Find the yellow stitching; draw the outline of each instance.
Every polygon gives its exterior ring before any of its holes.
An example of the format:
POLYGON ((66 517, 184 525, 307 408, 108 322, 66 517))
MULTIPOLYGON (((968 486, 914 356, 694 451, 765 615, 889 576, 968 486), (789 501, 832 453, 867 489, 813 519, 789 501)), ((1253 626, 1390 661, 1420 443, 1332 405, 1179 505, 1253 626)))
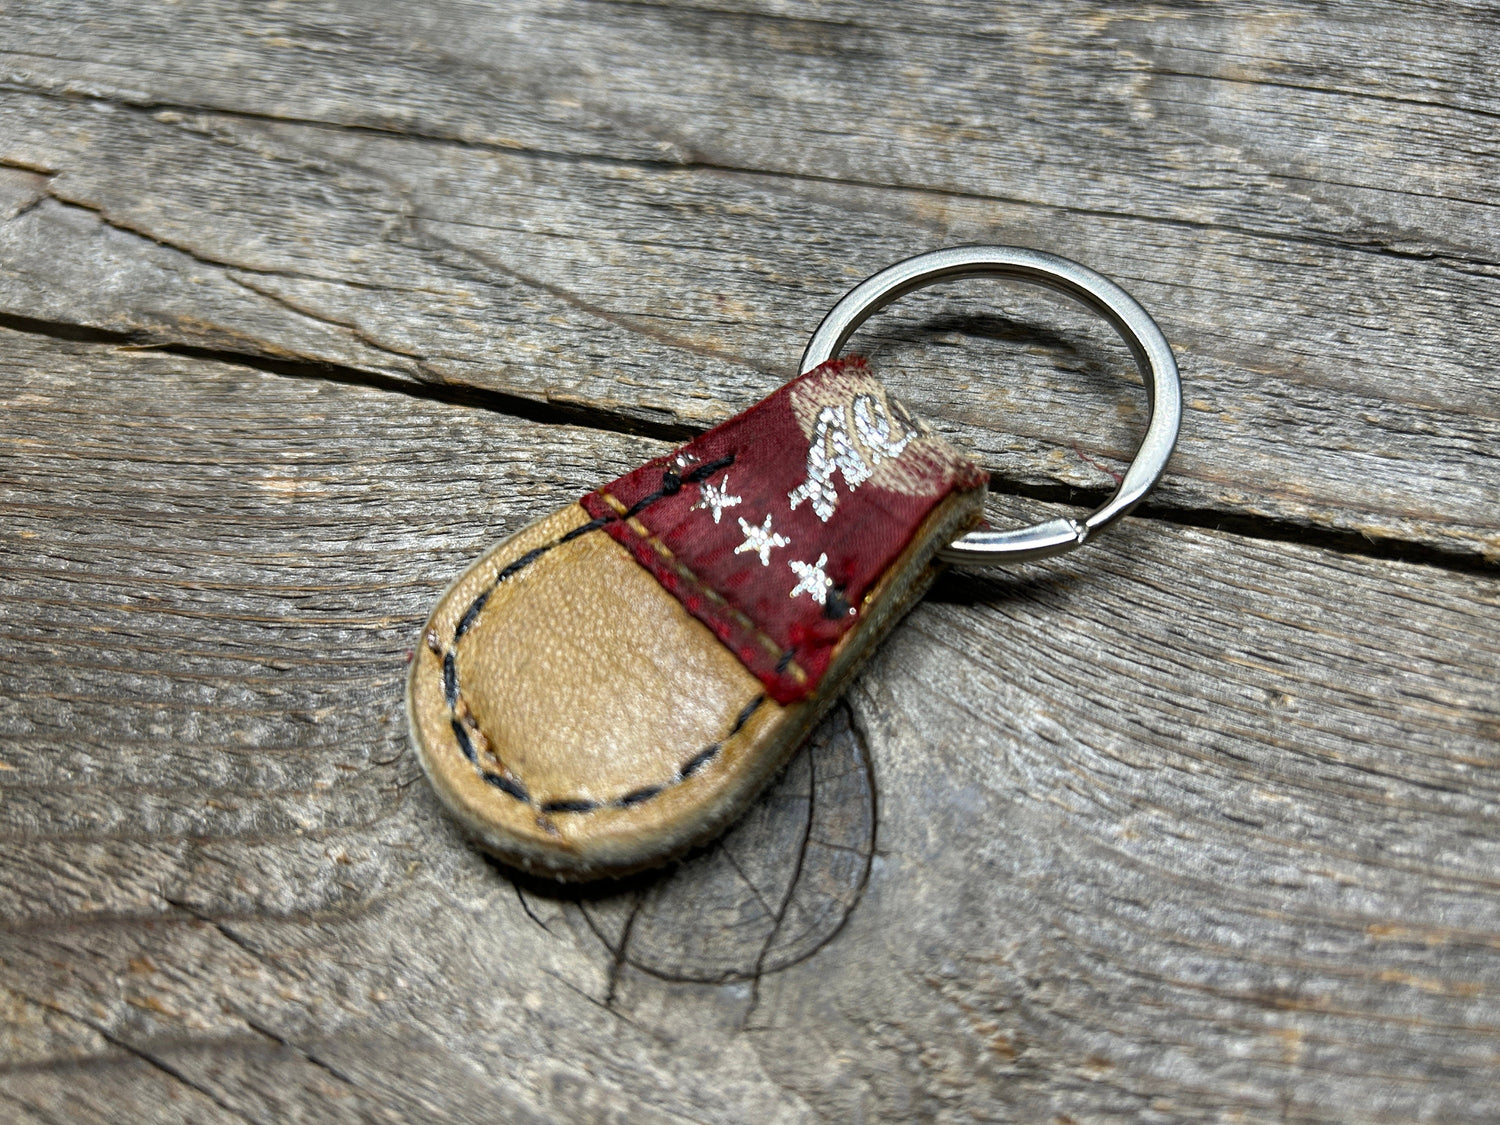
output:
MULTIPOLYGON (((672 562, 679 575, 696 586, 699 592, 725 607, 740 627, 753 635, 772 656, 781 656, 784 651, 780 645, 757 627, 752 619, 727 603, 723 597, 710 587, 675 557, 672 551, 653 534, 635 517, 623 521, 662 557, 672 562)), ((807 674, 794 659, 788 663, 785 670, 801 685, 807 683, 807 674)), ((600 489, 598 494, 621 516, 629 509, 608 491, 600 489)))

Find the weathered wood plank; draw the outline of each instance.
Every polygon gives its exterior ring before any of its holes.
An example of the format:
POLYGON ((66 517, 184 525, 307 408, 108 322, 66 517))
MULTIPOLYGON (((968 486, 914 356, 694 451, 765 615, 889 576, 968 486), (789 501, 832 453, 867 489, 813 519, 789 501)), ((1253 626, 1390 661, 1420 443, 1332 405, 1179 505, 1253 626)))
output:
POLYGON ((1497 579, 1136 520, 1090 551, 995 579, 951 578, 904 624, 806 754, 730 839, 667 874, 580 898, 513 882, 459 839, 418 777, 399 712, 405 650, 436 591, 486 542, 663 446, 646 438, 533 423, 425 398, 171 355, 0 332, 0 651, 7 687, 0 708, 0 976, 7 1022, 0 1096, 20 1120, 110 1120, 117 1108, 164 1120, 655 1119, 684 1121, 1135 1117, 1311 1121, 1500 1119, 1500 893, 1497 579))
POLYGON ((269 14, 200 0, 120 15, 97 3, 33 1, 10 6, 6 46, 13 80, 45 91, 113 94, 140 106, 198 107, 579 156, 681 162, 905 186, 1055 205, 1214 222, 1232 218, 1303 235, 1315 215, 1335 237, 1350 233, 1336 199, 1306 192, 1308 175, 1355 194, 1496 203, 1496 186, 1471 151, 1479 116, 1500 110, 1490 74, 1498 28, 1492 11, 1479 4, 1286 4, 1273 14, 1246 0, 1204 7, 1150 4, 1119 12, 1076 1, 1038 10, 1025 5, 814 3, 527 3, 498 16, 489 5, 455 0, 415 8, 324 0, 269 14), (1287 210, 1265 208, 1265 188, 1280 187, 1287 210), (1387 161, 1366 160, 1377 144, 1387 161))
MULTIPOLYGON (((195 3, 101 19, 90 4, 16 7, 6 24, 3 147, 12 220, 0 227, 0 306, 14 316, 83 324, 196 346, 305 358, 405 378, 468 384, 668 427, 702 427, 753 400, 788 371, 816 318, 849 282, 903 254, 953 240, 1011 241, 1054 248, 1120 277, 1163 320, 1189 376, 1189 427, 1158 505, 1187 514, 1266 518, 1493 560, 1500 538, 1494 515, 1497 342, 1494 97, 1486 72, 1500 31, 1482 10, 1355 5, 1132 10, 931 5, 766 6, 731 12, 652 4, 524 5, 505 14, 451 0, 421 8, 319 3, 268 16, 195 3)), ((1098 488, 1108 480, 1074 449, 1113 463, 1126 456, 1140 411, 1120 409, 1119 351, 1097 345, 1098 329, 1034 301, 985 298, 947 306, 925 302, 865 345, 907 371, 908 394, 1016 486, 1098 488)))

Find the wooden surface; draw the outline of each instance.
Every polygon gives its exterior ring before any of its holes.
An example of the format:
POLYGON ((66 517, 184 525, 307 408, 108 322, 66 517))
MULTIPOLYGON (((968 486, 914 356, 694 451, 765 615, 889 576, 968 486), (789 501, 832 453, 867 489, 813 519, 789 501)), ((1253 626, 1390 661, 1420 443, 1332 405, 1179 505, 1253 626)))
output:
MULTIPOLYGON (((1500 1121, 1500 457, 1499 18, 1479 4, 1096 5, 733 1, 710 8, 680 3, 88 3, 17 0, 0 17, 0 1119, 25 1122, 540 1121, 1500 1121), (1004 573, 946 578, 894 636, 789 771, 727 839, 666 873, 576 893, 516 880, 465 844, 425 785, 406 740, 401 685, 418 626, 442 587, 495 539, 762 396, 788 375, 825 308, 860 277, 910 252, 968 240, 1031 245, 1077 258, 1121 280, 1160 320, 1183 363, 1188 411, 1178 457, 1146 509, 1084 552, 1004 573)), ((1125 353, 1098 323, 1035 292, 974 282, 906 299, 855 338, 900 393, 993 468, 998 513, 1096 501, 1127 458, 1144 416, 1125 353)))

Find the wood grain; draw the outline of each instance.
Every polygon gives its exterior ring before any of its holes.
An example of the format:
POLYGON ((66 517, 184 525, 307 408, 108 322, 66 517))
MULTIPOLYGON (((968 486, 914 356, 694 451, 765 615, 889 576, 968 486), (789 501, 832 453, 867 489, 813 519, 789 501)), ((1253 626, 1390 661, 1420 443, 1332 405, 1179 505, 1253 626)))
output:
POLYGON ((419 778, 399 710, 406 652, 433 596, 487 542, 661 447, 648 439, 513 420, 482 409, 156 352, 8 335, 4 341, 4 652, 0 980, 9 999, 2 1091, 19 1120, 106 1120, 132 1104, 164 1120, 465 1118, 482 1105, 513 1120, 602 1119, 645 1112, 692 1121, 1142 1115, 1197 1120, 1231 1104, 1250 1119, 1336 1120, 1369 1097, 1369 1119, 1492 1117, 1500 1022, 1500 856, 1492 827, 1500 759, 1495 579, 1136 520, 1096 550, 999 579, 953 577, 906 622, 806 754, 733 835, 670 873, 580 895, 512 881, 461 840, 419 778))
MULTIPOLYGON (((49 3, 12 12, 4 105, 15 217, 1 231, 0 306, 14 315, 135 333, 147 339, 310 360, 572 405, 676 432, 717 422, 785 377, 819 316, 853 281, 907 253, 957 241, 1015 242, 1061 251, 1121 279, 1160 317, 1188 372, 1189 421, 1172 477, 1154 502, 1202 521, 1232 513, 1491 560, 1500 541, 1493 513, 1497 330, 1493 99, 1480 75, 1500 36, 1491 20, 1362 5, 1258 14, 1259 8, 1003 11, 912 4, 891 20, 861 5, 800 19, 795 7, 726 12, 643 4, 522 5, 502 19, 482 6, 309 5, 277 16, 240 14, 200 0, 112 21, 85 5, 49 3), (158 47, 167 34, 189 66, 167 65, 158 47), (1423 41, 1422 68, 1394 61, 1423 41), (1358 41, 1360 66, 1336 46, 1358 41)), ((1051 303, 978 289, 956 308, 927 301, 860 345, 904 371, 910 396, 1017 486, 1099 490, 1108 480, 1073 448, 1116 465, 1127 458, 1142 412, 1116 384, 1125 359, 1087 319, 1060 317, 1051 303)))
MULTIPOLYGON (((1500 678, 1499 241, 1494 11, 1470 3, 1027 5, 776 0, 255 4, 18 0, 0 18, 0 1118, 55 1121, 1500 1121, 1500 678), (1188 412, 1179 454, 1149 507, 1085 552, 991 576, 949 575, 895 633, 802 754, 733 833, 665 873, 574 891, 515 878, 466 844, 427 788, 408 746, 400 690, 417 628, 442 588, 496 538, 763 396, 789 374, 820 315, 849 285, 904 254, 961 241, 1018 243, 1065 253, 1117 278, 1160 319, 1183 364, 1188 412)), ((855 338, 898 392, 993 469, 998 520, 1103 498, 1143 422, 1128 355, 1087 315, 1023 289, 970 283, 907 298, 855 338)))

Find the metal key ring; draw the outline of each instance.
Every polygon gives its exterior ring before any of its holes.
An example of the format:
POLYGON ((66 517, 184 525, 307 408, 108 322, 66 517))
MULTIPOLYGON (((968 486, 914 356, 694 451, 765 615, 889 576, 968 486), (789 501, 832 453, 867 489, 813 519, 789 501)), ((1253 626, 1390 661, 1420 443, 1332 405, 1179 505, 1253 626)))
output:
POLYGON ((1176 360, 1161 330, 1141 305, 1115 283, 1078 263, 1056 255, 1018 247, 968 246, 936 250, 906 259, 876 273, 851 290, 829 312, 810 339, 799 366, 803 374, 834 357, 860 325, 874 313, 905 294, 944 280, 984 276, 1033 282, 1072 297, 1106 319, 1125 340, 1141 372, 1148 398, 1148 427, 1134 459, 1110 499, 1081 521, 1065 517, 1010 531, 976 530, 937 552, 947 562, 973 566, 1016 562, 1060 554, 1075 548, 1134 509, 1162 476, 1178 435, 1181 413, 1181 392, 1176 360))

